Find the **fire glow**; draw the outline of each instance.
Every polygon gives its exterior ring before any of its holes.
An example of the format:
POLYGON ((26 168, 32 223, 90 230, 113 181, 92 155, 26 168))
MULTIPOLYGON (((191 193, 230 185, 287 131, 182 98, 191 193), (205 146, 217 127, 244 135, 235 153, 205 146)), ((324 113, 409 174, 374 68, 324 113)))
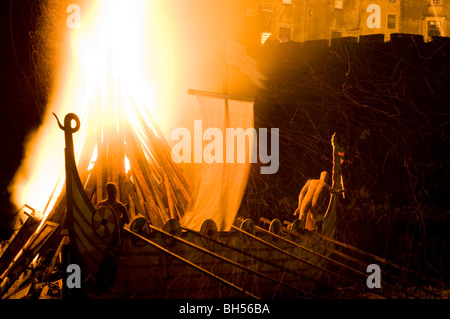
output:
MULTIPOLYGON (((82 121, 82 130, 79 136, 75 136, 75 154, 79 155, 86 139, 92 138, 94 128, 87 125, 91 117, 104 116, 103 123, 117 130, 118 122, 108 121, 108 117, 124 119, 117 116, 117 105, 123 106, 129 121, 133 121, 125 103, 132 97, 133 103, 143 115, 150 114, 154 116, 163 132, 167 127, 167 120, 171 115, 167 108, 163 110, 156 109, 155 105, 163 100, 166 105, 171 103, 171 85, 176 79, 177 59, 173 43, 167 40, 171 38, 170 21, 167 17, 163 3, 156 1, 135 1, 107 0, 104 1, 86 1, 79 4, 80 23, 75 26, 69 23, 73 17, 71 11, 62 6, 53 8, 59 14, 64 13, 67 20, 63 34, 62 53, 61 57, 51 57, 57 60, 56 81, 53 86, 43 123, 28 141, 24 160, 12 184, 13 201, 19 207, 26 203, 47 215, 51 209, 63 187, 64 165, 61 155, 64 148, 64 140, 51 113, 55 113, 62 117, 67 113, 72 112, 79 114, 82 121), (93 103, 92 99, 100 99, 104 101, 102 109, 94 114, 90 108, 93 103), (114 99, 115 104, 107 103, 114 99), (116 96, 109 96, 113 91, 116 96)), ((96 158, 95 150, 92 155, 91 164, 96 158)), ((127 169, 129 169, 129 159, 125 158, 127 169)))

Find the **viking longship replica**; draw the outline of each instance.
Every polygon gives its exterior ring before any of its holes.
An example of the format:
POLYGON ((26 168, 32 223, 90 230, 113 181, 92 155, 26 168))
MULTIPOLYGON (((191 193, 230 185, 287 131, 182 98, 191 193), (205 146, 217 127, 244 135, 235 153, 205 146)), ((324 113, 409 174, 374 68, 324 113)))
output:
MULTIPOLYGON (((212 199, 204 194, 206 189, 213 198, 211 178, 204 178, 208 184, 193 186, 182 169, 173 162, 169 145, 155 122, 142 114, 136 105, 131 109, 136 119, 134 123, 118 120, 122 115, 119 107, 110 109, 114 119, 104 120, 107 112, 86 114, 82 122, 75 114, 67 114, 62 124, 58 121, 59 127, 64 131, 66 175, 65 187, 47 218, 39 220, 30 212, 27 220, 1 256, 2 294, 3 298, 16 298, 28 295, 36 288, 31 284, 24 285, 34 276, 31 265, 44 269, 40 275, 39 298, 48 298, 59 289, 67 295, 71 294, 62 278, 52 282, 56 269, 64 269, 67 265, 75 263, 81 266, 83 292, 97 297, 138 298, 192 298, 310 296, 318 283, 326 276, 342 276, 327 267, 334 244, 337 196, 331 195, 330 208, 324 221, 319 221, 320 231, 304 233, 299 226, 299 221, 281 223, 278 219, 271 221, 263 219, 257 223, 250 219, 225 220, 227 216, 214 219, 224 208, 207 201, 212 199), (112 206, 97 207, 97 203, 104 198, 104 189, 107 182, 114 182, 118 188, 118 199, 127 204, 131 222, 122 229, 112 206), (97 138, 85 138, 81 156, 77 166, 73 137, 82 124, 95 128, 97 138), (91 165, 93 150, 96 154, 95 165, 91 165)), ((237 211, 236 199, 228 198, 223 190, 219 190, 219 203, 237 211)), ((191 91, 204 98, 229 99, 220 95, 191 91)), ((243 177, 235 187, 245 186, 246 176, 242 164, 238 169, 243 177)), ((214 164, 211 171, 203 171, 201 176, 215 176, 218 172, 214 164)), ((234 102, 230 100, 226 104, 231 110, 234 102)))
MULTIPOLYGON (((311 288, 311 282, 318 281, 328 260, 326 249, 330 247, 332 242, 328 241, 324 247, 319 247, 320 238, 308 237, 302 241, 294 228, 289 239, 281 236, 282 230, 281 222, 277 220, 271 222, 269 230, 258 229, 251 220, 243 220, 238 227, 232 226, 232 231, 218 231, 216 224, 211 218, 204 221, 199 232, 181 226, 178 218, 168 218, 162 228, 153 225, 142 215, 135 216, 129 228, 119 229, 119 222, 112 207, 102 207, 96 210, 84 190, 76 168, 73 150, 72 134, 78 130, 79 121, 75 114, 68 114, 60 127, 66 134, 66 177, 67 215, 70 242, 77 261, 81 261, 90 277, 94 288, 110 288, 115 297, 132 296, 158 298, 170 297, 183 298, 227 297, 248 296, 254 297, 295 296, 300 292, 305 295, 311 288), (275 275, 281 268, 283 276, 279 278, 275 275), (73 119, 78 124, 74 127, 70 126, 73 119)), ((330 215, 322 227, 321 233, 333 239, 335 224, 335 210, 333 207, 330 215)), ((334 207, 335 196, 330 204, 334 207)))
MULTIPOLYGON (((173 161, 170 147, 155 121, 132 101, 124 108, 122 99, 104 101, 98 96, 96 106, 88 108, 82 119, 72 113, 66 114, 63 123, 57 122, 65 137, 65 185, 49 214, 44 218, 39 218, 33 209, 26 205, 21 209, 26 219, 0 255, 0 286, 2 298, 61 298, 81 295, 96 298, 291 298, 338 297, 345 291, 382 296, 415 296, 404 286, 415 287, 403 277, 410 271, 382 258, 336 240, 336 224, 338 220, 338 198, 344 194, 341 165, 345 155, 335 136, 331 137, 333 153, 332 182, 328 206, 316 216, 308 215, 313 224, 305 228, 298 219, 284 221, 261 218, 258 222, 248 218, 235 218, 248 175, 248 164, 215 164, 202 166, 200 177, 194 184, 183 169, 173 161), (117 198, 127 206, 130 223, 122 227, 114 208, 108 205, 98 206, 105 198, 105 184, 113 182, 118 188, 117 198), (383 266, 383 289, 369 289, 367 266, 374 263, 383 266), (80 267, 80 288, 68 285, 68 266, 74 264, 80 267), (80 157, 76 160, 74 137, 83 125, 89 129, 84 135, 80 157)), ((251 100, 240 101, 232 96, 192 90, 190 94, 204 102, 206 113, 211 112, 211 105, 223 105, 222 115, 205 116, 204 126, 235 127, 252 127, 254 117, 242 115, 242 107, 254 107, 251 100)))
MULTIPOLYGON (((155 122, 141 114, 139 108, 132 103, 131 111, 136 121, 120 121, 123 109, 117 108, 110 110, 116 120, 105 122, 106 114, 87 114, 82 122, 74 113, 66 114, 63 123, 57 122, 65 137, 65 161, 66 179, 65 186, 49 215, 44 219, 37 218, 30 207, 22 207, 28 217, 4 250, 0 259, 1 298, 58 298, 82 295, 95 298, 309 298, 329 296, 336 297, 346 288, 358 293, 363 292, 383 296, 405 296, 404 279, 398 277, 405 270, 396 264, 336 240, 336 230, 338 199, 343 194, 342 173, 343 149, 338 145, 334 134, 331 139, 333 150, 332 183, 328 207, 314 218, 313 226, 306 231, 298 219, 287 221, 262 219, 258 221, 242 218, 233 219, 241 198, 231 199, 223 189, 213 191, 214 184, 209 176, 231 177, 219 170, 227 166, 211 166, 202 172, 205 183, 194 187, 182 168, 173 162, 169 145, 155 122), (111 206, 96 206, 104 197, 104 188, 109 181, 117 184, 119 200, 126 203, 131 222, 122 228, 116 213, 111 206), (368 289, 366 267, 372 263, 383 265, 383 289, 368 289), (98 138, 86 138, 77 164, 73 137, 83 124, 95 128, 94 133, 98 138), (79 265, 81 270, 81 289, 67 286, 67 267, 72 264, 79 265), (231 207, 233 220, 227 221, 224 207, 231 207), (91 164, 94 149, 96 154, 95 165, 91 164)), ((233 106, 228 96, 192 91, 203 98, 223 99, 226 106, 233 106)), ((235 187, 245 185, 245 169, 240 166, 240 178, 235 187)), ((414 296, 414 292, 406 291, 406 296, 414 296)))
MULTIPOLYGON (((336 227, 339 220, 339 198, 344 195, 341 165, 345 155, 336 136, 330 136, 333 152, 332 182, 326 207, 315 216, 308 215, 309 225, 306 229, 298 219, 282 220, 236 218, 248 178, 250 163, 209 163, 191 167, 197 173, 193 174, 173 160, 172 150, 155 120, 146 108, 121 92, 119 79, 131 86, 135 85, 133 71, 119 77, 112 71, 119 65, 129 70, 138 56, 122 54, 123 49, 128 52, 139 51, 130 39, 143 27, 135 22, 140 9, 121 7, 122 1, 116 1, 109 8, 93 10, 109 15, 98 20, 105 24, 97 33, 95 28, 88 30, 89 42, 77 33, 78 40, 69 44, 71 49, 77 44, 87 46, 100 42, 101 50, 92 52, 82 47, 80 56, 99 56, 87 64, 90 68, 98 64, 102 66, 94 78, 98 86, 93 85, 83 98, 92 97, 79 114, 70 113, 57 123, 65 137, 65 152, 50 155, 65 161, 65 183, 61 190, 55 188, 47 205, 42 216, 32 207, 25 205, 19 211, 21 226, 0 252, 0 296, 5 299, 36 298, 47 299, 83 296, 94 298, 305 298, 374 295, 384 297, 417 297, 417 285, 407 280, 411 270, 337 240, 336 227), (109 182, 117 186, 117 199, 126 205, 130 223, 123 227, 113 205, 97 205, 106 199, 105 187, 109 182), (367 265, 378 264, 382 271, 382 287, 371 285, 367 265), (78 264, 80 280, 75 284, 69 270, 78 264)), ((203 128, 215 127, 224 132, 229 128, 253 128, 253 101, 229 95, 227 89, 221 94, 191 90, 190 95, 198 101, 203 128)), ((252 70, 244 50, 235 46, 235 53, 223 55, 227 63, 254 77, 256 69, 252 70)), ((155 31, 159 36, 165 17, 155 22, 155 31)), ((323 41, 319 41, 308 47, 322 46, 323 41)), ((134 66, 137 75, 143 66, 134 66)), ((431 292, 421 290, 422 295, 430 296, 431 292)), ((250 148, 244 156, 250 159, 250 148)), ((66 102, 65 107, 76 107, 66 102)), ((73 63, 74 69, 82 64, 73 63)), ((228 79, 223 84, 227 87, 228 79)))
MULTIPOLYGON (((308 296, 324 274, 334 272, 325 268, 329 260, 329 249, 334 245, 331 240, 325 241, 318 237, 308 236, 302 237, 298 220, 285 229, 287 237, 283 237, 283 225, 279 220, 263 221, 268 224, 267 230, 258 226, 250 219, 236 220, 229 230, 220 230, 212 218, 204 219, 198 231, 182 225, 186 210, 193 206, 189 204, 188 180, 180 169, 170 164, 168 146, 162 137, 158 138, 148 129, 145 136, 158 160, 156 162, 163 167, 171 169, 169 174, 176 179, 175 188, 161 169, 152 168, 145 158, 132 162, 137 145, 137 137, 132 135, 130 127, 126 129, 125 145, 131 149, 124 152, 130 156, 132 171, 137 172, 126 184, 128 194, 136 207, 130 225, 120 230, 119 221, 112 207, 95 207, 92 202, 93 195, 85 190, 76 166, 72 135, 79 130, 80 122, 76 114, 67 114, 63 125, 57 122, 65 134, 66 190, 66 217, 71 251, 75 261, 83 266, 87 286, 93 288, 92 293, 107 297, 172 298, 274 297, 279 296, 301 297, 308 296), (158 187, 153 186, 146 189, 140 186, 145 182, 155 178, 155 173, 162 174, 164 199, 157 195, 158 187), (156 199, 144 209, 138 198, 156 199), (137 171, 133 165, 141 165, 137 171)), ((336 196, 332 194, 329 211, 326 215, 326 222, 320 221, 320 233, 330 239, 334 238, 336 217, 336 196)), ((335 180, 340 181, 340 176, 335 175, 335 180)), ((202 203, 194 203, 197 208, 202 203)), ((139 113, 137 117, 144 121, 139 113)))

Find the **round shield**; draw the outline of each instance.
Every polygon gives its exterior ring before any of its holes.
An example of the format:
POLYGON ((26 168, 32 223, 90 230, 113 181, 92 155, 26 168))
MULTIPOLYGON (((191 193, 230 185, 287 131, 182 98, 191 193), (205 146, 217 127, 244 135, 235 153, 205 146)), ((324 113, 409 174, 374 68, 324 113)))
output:
MULTIPOLYGON (((144 237, 147 237, 151 232, 148 222, 145 218, 145 217, 139 214, 132 221, 130 225, 130 230, 144 237)), ((134 236, 133 235, 132 240, 135 245, 140 247, 145 245, 145 241, 142 240, 134 236)))
POLYGON ((304 225, 300 219, 295 219, 290 228, 290 230, 294 232, 296 234, 292 234, 291 237, 294 242, 298 242, 302 240, 301 239, 300 235, 302 235, 306 232, 305 231, 304 225))
MULTIPOLYGON (((163 230, 168 233, 172 235, 177 237, 181 237, 182 232, 180 222, 176 219, 169 219, 164 225, 163 230)), ((177 240, 172 238, 165 235, 163 235, 163 239, 166 244, 166 245, 171 246, 175 245, 177 241, 177 240)))
MULTIPOLYGON (((269 227, 269 232, 270 232, 279 236, 282 236, 282 224, 280 220, 278 219, 273 219, 269 227)), ((274 241, 277 241, 278 239, 277 237, 273 236, 269 237, 274 241)))
MULTIPOLYGON (((252 219, 246 219, 241 223, 240 228, 240 229, 246 232, 252 234, 250 235, 255 235, 255 225, 252 219)), ((247 235, 248 234, 242 233, 241 233, 241 238, 245 244, 247 242, 252 238, 247 235)))
POLYGON ((323 216, 324 215, 318 215, 315 220, 314 230, 319 233, 322 234, 323 234, 324 230, 324 226, 325 220, 323 216))
POLYGON ((117 218, 114 211, 110 207, 103 206, 96 210, 92 217, 92 227, 95 234, 104 240, 108 242, 112 239, 118 227, 117 218))
MULTIPOLYGON (((218 229, 216 224, 213 219, 208 219, 203 222, 203 223, 200 230, 200 233, 206 236, 215 240, 217 240, 218 236, 218 229)), ((202 237, 201 240, 204 245, 209 246, 212 244, 212 241, 202 237)))

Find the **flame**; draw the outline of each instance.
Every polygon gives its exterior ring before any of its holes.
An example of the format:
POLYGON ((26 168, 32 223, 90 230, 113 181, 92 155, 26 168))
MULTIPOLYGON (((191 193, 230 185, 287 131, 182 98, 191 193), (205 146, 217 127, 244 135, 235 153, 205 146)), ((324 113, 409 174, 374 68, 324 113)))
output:
MULTIPOLYGON (((177 81, 178 51, 174 44, 170 19, 167 15, 167 9, 162 1, 142 1, 105 0, 101 1, 84 1, 80 6, 81 20, 78 28, 65 27, 62 48, 63 54, 59 62, 56 78, 42 126, 33 135, 27 143, 24 160, 12 184, 13 201, 19 207, 25 203, 43 212, 45 216, 49 213, 61 190, 64 182, 64 162, 63 157, 64 137, 51 115, 52 111, 61 117, 70 112, 76 113, 82 120, 82 128, 93 115, 90 108, 96 95, 104 99, 114 98, 121 102, 132 96, 135 103, 143 114, 149 113, 155 118, 164 133, 170 125, 171 107, 174 103, 173 92, 173 85, 177 81), (112 80, 114 86, 120 85, 121 96, 109 97, 108 84, 112 80), (163 102, 165 107, 160 107, 163 102)), ((92 132, 85 131, 74 135, 75 154, 79 155, 84 141, 92 132)), ((103 110, 103 116, 107 116, 112 110, 103 110)), ((95 161, 96 156, 95 151, 90 162, 95 161)))
MULTIPOLYGON (((85 153, 82 161, 88 160, 83 172, 92 170, 99 154, 100 162, 105 160, 104 152, 97 154, 95 144, 110 136, 108 129, 117 130, 124 119, 129 121, 142 145, 144 156, 151 162, 153 154, 146 144, 146 134, 142 132, 142 126, 164 135, 168 139, 173 126, 191 127, 194 120, 202 117, 197 100, 187 95, 188 88, 196 88, 207 91, 221 92, 224 81, 224 43, 242 34, 245 2, 225 0, 191 0, 187 1, 169 0, 100 0, 96 1, 82 0, 44 0, 46 7, 43 12, 50 11, 44 29, 49 35, 45 41, 50 53, 44 60, 51 60, 50 67, 54 79, 42 125, 30 138, 27 144, 24 160, 11 185, 12 200, 18 208, 26 204, 42 212, 45 221, 61 192, 64 182, 64 135, 58 127, 51 113, 56 113, 61 119, 69 112, 77 113, 81 120, 81 130, 74 135, 75 154, 78 158, 89 143, 93 154, 85 153), (77 7, 73 2, 79 3, 81 20, 79 27, 71 28, 65 23, 69 15, 65 6, 77 7), (63 19, 55 18, 51 14, 65 15, 63 19), (154 120, 161 131, 155 131, 154 120), (136 118, 136 106, 141 116, 136 118), (101 124, 94 121, 102 118, 101 124)), ((190 179, 204 185, 215 185, 217 193, 221 193, 224 186, 216 176, 205 178, 197 167, 186 165, 184 169, 190 179)), ((228 205, 228 212, 236 213, 235 206, 239 204, 244 188, 234 187, 228 205)), ((226 224, 230 218, 225 209, 218 209, 211 213, 205 200, 198 208, 204 207, 219 220, 226 224)), ((124 158, 124 171, 129 171, 131 158, 124 158)), ((235 180, 248 174, 235 170, 235 180)), ((165 180, 164 173, 156 176, 158 182, 165 180)), ((119 166, 116 159, 108 174, 119 166)), ((219 206, 221 200, 216 200, 215 205, 219 206)))

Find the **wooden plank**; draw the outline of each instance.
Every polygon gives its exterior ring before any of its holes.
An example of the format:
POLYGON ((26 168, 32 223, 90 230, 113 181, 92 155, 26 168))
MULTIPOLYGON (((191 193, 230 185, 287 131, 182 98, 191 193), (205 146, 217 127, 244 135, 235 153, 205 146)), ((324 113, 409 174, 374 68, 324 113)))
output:
POLYGON ((232 95, 228 94, 218 93, 206 91, 192 89, 188 89, 188 95, 203 96, 217 98, 223 99, 234 100, 239 101, 254 102, 255 99, 253 98, 241 96, 232 95))
POLYGON ((36 255, 39 251, 39 250, 46 242, 51 236, 58 228, 59 224, 48 221, 45 221, 41 228, 34 235, 29 241, 24 248, 27 252, 27 253, 31 253, 32 255, 36 255))
MULTIPOLYGON (((139 185, 135 185, 135 192, 133 188, 133 184, 129 181, 130 187, 129 192, 133 194, 134 202, 139 204, 139 210, 144 217, 151 221, 154 226, 162 227, 164 224, 164 219, 160 212, 160 211, 156 204, 151 195, 147 198, 147 201, 144 200, 144 197, 140 188, 139 185)), ((136 177, 133 178, 136 180, 136 177)))
POLYGON ((97 183, 96 175, 96 171, 94 170, 92 170, 90 174, 87 177, 87 179, 84 187, 86 194, 88 197, 88 198, 92 200, 93 196, 96 191, 96 185, 97 187, 96 181, 97 183))
POLYGON ((170 175, 171 179, 188 199, 190 199, 189 193, 186 188, 190 189, 191 187, 190 182, 186 175, 182 171, 179 166, 176 166, 171 157, 171 150, 169 146, 157 124, 151 116, 150 118, 151 124, 159 136, 159 138, 157 138, 148 125, 140 112, 133 100, 133 102, 138 119, 142 128, 145 133, 147 138, 151 144, 152 148, 155 150, 153 155, 157 158, 158 164, 162 166, 163 170, 170 175))
MULTIPOLYGON (((102 133, 103 133, 101 121, 97 120, 95 129, 97 141, 97 157, 95 165, 96 175, 97 182, 96 183, 97 190, 96 191, 96 198, 97 204, 103 200, 103 165, 104 151, 102 139, 102 133)), ((102 109, 101 111, 102 106, 101 91, 100 86, 97 91, 96 118, 99 119, 103 118, 102 109)))
MULTIPOLYGON (((137 209, 137 211, 145 216, 145 209, 142 205, 140 201, 140 199, 138 195, 133 189, 133 185, 130 181, 126 181, 125 185, 127 189, 127 191, 130 196, 132 200, 132 202, 137 209)), ((149 217, 147 216, 146 216, 147 218, 149 217)))
POLYGON ((160 210, 152 196, 150 196, 147 200, 147 201, 142 202, 145 207, 147 211, 149 218, 154 226, 158 225, 162 228, 164 224, 167 219, 167 217, 162 215, 161 210, 160 210))
MULTIPOLYGON (((11 294, 7 296, 4 297, 4 299, 21 299, 25 298, 28 294, 32 285, 32 283, 30 283, 24 286, 25 287, 20 288, 11 294)), ((29 278, 24 278, 24 282, 27 279, 29 278)), ((13 290, 13 287, 12 288, 13 290)))
POLYGON ((160 189, 157 185, 156 186, 154 181, 151 182, 151 187, 153 191, 154 195, 155 202, 156 202, 159 209, 159 211, 163 217, 164 220, 168 220, 170 217, 170 215, 168 211, 167 210, 166 205, 164 202, 164 198, 161 193, 160 189))
POLYGON ((164 226, 165 220, 162 218, 164 218, 160 212, 159 208, 156 206, 148 202, 144 202, 144 205, 146 208, 147 209, 151 224, 156 227, 162 228, 164 226))
POLYGON ((130 218, 131 221, 138 213, 136 213, 136 207, 134 203, 133 199, 130 194, 129 196, 128 194, 128 214, 130 218))
POLYGON ((35 231, 41 222, 41 220, 33 217, 28 217, 27 219, 18 232, 14 237, 10 243, 3 253, 0 259, 0 276, 4 272, 13 260, 14 258, 19 252, 35 231))
POLYGON ((62 190, 53 208, 50 212, 47 217, 47 220, 50 221, 61 224, 63 223, 62 220, 63 220, 65 216, 66 205, 65 186, 65 182, 62 189, 62 190))
POLYGON ((168 182, 167 174, 164 173, 163 176, 164 178, 164 182, 166 193, 170 216, 171 218, 175 218, 175 215, 171 193, 169 185, 169 180, 168 182))
POLYGON ((146 201, 150 201, 150 198, 153 198, 156 202, 160 209, 162 214, 168 216, 157 189, 153 187, 152 183, 153 181, 150 177, 147 170, 148 165, 144 165, 147 161, 144 158, 137 145, 135 137, 130 128, 126 132, 126 154, 129 154, 130 165, 136 179, 137 184, 139 185, 146 201))
POLYGON ((90 107, 88 111, 87 119, 87 123, 85 125, 87 132, 85 137, 80 155, 78 162, 77 167, 82 184, 84 184, 89 173, 88 169, 91 162, 92 156, 94 152, 96 144, 96 140, 95 137, 90 136, 89 132, 89 128, 94 128, 95 126, 96 119, 94 115, 95 109, 94 107, 90 107))
POLYGON ((46 282, 49 281, 51 274, 52 276, 53 271, 56 266, 59 259, 60 259, 60 255, 62 251, 62 247, 65 245, 68 245, 70 241, 69 240, 68 234, 62 234, 62 238, 54 255, 52 259, 50 264, 44 272, 42 282, 46 282))
MULTIPOLYGON (((147 202, 152 202, 154 197, 154 192, 152 193, 146 182, 145 178, 141 170, 140 170, 138 165, 136 165, 136 169, 132 168, 134 176, 136 177, 137 185, 140 189, 144 198, 144 203, 147 202)), ((159 201, 159 196, 155 196, 158 201, 158 204, 163 207, 163 204, 159 201)), ((152 214, 152 210, 147 210, 147 215, 148 215, 152 214)), ((165 216, 165 210, 163 210, 164 214, 165 216)), ((129 160, 131 161, 129 162, 133 161, 135 160, 129 160)))
MULTIPOLYGON (((159 194, 156 189, 159 189, 161 193, 161 201, 163 202, 163 206, 160 205, 160 207, 168 206, 171 219, 177 216, 181 216, 187 206, 187 201, 183 202, 181 197, 173 196, 174 191, 170 190, 173 188, 172 178, 170 181, 165 174, 164 180, 164 184, 157 185, 152 181, 150 181, 151 187, 154 191, 155 196, 157 199, 160 198, 159 194), (180 212, 180 207, 183 209, 180 212), (167 200, 166 202, 163 200, 167 200)), ((158 171, 162 171, 164 175, 165 173, 164 166, 169 169, 171 168, 164 164, 165 157, 159 155, 164 155, 159 148, 158 141, 154 139, 154 136, 151 131, 148 127, 143 128, 147 132, 146 136, 147 140, 152 140, 155 142, 147 145, 149 149, 151 154, 152 159, 155 159, 155 162, 150 161, 149 166, 152 172, 160 174, 158 171)), ((184 190, 183 184, 181 185, 183 190, 184 190)), ((141 124, 144 124, 141 120, 141 124)), ((175 175, 172 174, 171 177, 175 175)))
POLYGON ((118 151, 118 162, 119 184, 119 190, 120 198, 124 203, 124 199, 129 199, 127 184, 126 186, 127 179, 127 175, 125 161, 125 141, 123 123, 126 119, 126 115, 124 111, 122 106, 122 102, 120 94, 120 86, 118 89, 118 97, 116 98, 118 119, 118 139, 117 143, 118 151))
POLYGON ((113 177, 114 154, 113 145, 113 139, 116 130, 114 118, 115 120, 114 93, 114 80, 111 74, 106 75, 105 92, 105 99, 104 112, 103 117, 101 117, 103 129, 103 137, 105 153, 105 157, 103 163, 104 167, 102 168, 106 175, 105 184, 108 182, 112 182, 116 183, 113 177))
MULTIPOLYGON (((140 207, 144 207, 143 204, 145 200, 141 190, 139 186, 137 184, 137 179, 132 170, 130 170, 129 175, 129 180, 132 186, 133 185, 134 185, 134 189, 138 197, 139 203, 142 206, 140 207), (131 182, 131 177, 133 180, 133 182, 131 182)), ((143 213, 145 216, 145 211, 143 208, 143 213)))
POLYGON ((0 291, 0 295, 4 293, 10 289, 15 283, 19 276, 25 271, 28 266, 53 235, 54 235, 59 227, 59 225, 50 221, 46 221, 38 231, 34 233, 34 234, 27 243, 22 249, 19 253, 17 258, 13 262, 0 277, 1 281, 5 280, 7 277, 11 280, 2 286, 2 291, 0 291))

